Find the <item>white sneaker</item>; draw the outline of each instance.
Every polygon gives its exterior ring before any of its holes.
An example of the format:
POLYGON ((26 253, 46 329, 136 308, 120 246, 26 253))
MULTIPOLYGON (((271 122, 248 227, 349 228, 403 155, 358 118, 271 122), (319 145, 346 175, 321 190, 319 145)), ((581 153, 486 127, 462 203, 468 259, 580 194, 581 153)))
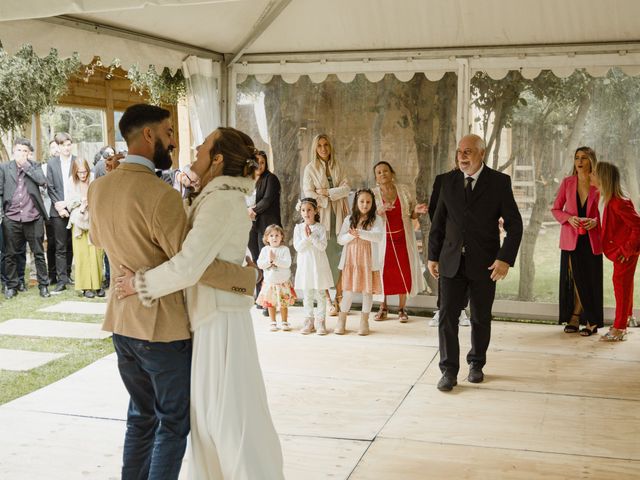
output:
POLYGON ((282 327, 281 327, 283 331, 289 331, 291 330, 290 323, 289 325, 288 321, 284 321, 286 322, 282 322, 282 327))
POLYGON ((432 318, 429 322, 428 325, 432 327, 437 327, 439 324, 439 310, 436 310, 432 318))
POLYGON ((471 326, 470 321, 466 314, 465 310, 462 310, 459 317, 459 325, 462 326, 471 326))
POLYGON ((279 330, 276 322, 271 322, 270 325, 270 331, 274 332, 279 330))

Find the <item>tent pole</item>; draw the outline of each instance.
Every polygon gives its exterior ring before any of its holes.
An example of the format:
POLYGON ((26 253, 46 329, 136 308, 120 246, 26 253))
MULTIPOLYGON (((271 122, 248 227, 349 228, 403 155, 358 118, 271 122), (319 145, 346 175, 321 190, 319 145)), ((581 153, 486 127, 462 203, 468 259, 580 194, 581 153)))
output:
POLYGON ((234 64, 226 66, 224 70, 226 73, 226 121, 226 125, 232 127, 236 127, 236 114, 237 92, 237 72, 234 64))
POLYGON ((468 59, 457 59, 458 64, 457 87, 457 109, 456 116, 457 120, 456 125, 456 131, 457 141, 459 141, 463 136, 468 134, 470 130, 469 116, 471 99, 470 98, 470 68, 468 59))
POLYGON ((278 17, 286 7, 290 4, 292 0, 270 0, 251 31, 242 43, 242 45, 234 55, 230 61, 228 61, 228 65, 233 65, 238 61, 251 46, 278 17))
POLYGON ((220 64, 220 81, 219 85, 220 99, 219 98, 220 106, 220 126, 229 126, 228 117, 228 110, 229 94, 228 90, 229 80, 229 68, 224 60, 220 64))

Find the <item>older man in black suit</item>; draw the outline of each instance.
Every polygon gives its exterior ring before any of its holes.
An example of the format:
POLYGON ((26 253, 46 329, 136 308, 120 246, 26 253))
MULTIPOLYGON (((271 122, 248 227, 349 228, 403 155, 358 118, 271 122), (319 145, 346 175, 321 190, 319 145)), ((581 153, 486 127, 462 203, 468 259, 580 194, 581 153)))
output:
POLYGON ((20 138, 14 142, 13 154, 14 160, 0 167, 0 199, 3 234, 6 248, 5 265, 7 280, 5 295, 7 299, 14 298, 17 294, 20 280, 18 272, 18 257, 28 242, 34 256, 40 293, 41 297, 49 297, 48 286, 48 275, 43 246, 44 236, 44 221, 48 218, 39 188, 46 185, 46 179, 40 166, 36 163, 28 160, 30 149, 30 141, 20 138))
POLYGON ((484 380, 483 368, 486 362, 486 353, 490 340, 492 309, 497 281, 506 277, 510 266, 515 262, 523 231, 522 220, 512 192, 510 177, 490 168, 483 163, 485 148, 483 140, 476 135, 467 135, 461 139, 456 153, 459 169, 444 175, 437 205, 429 237, 429 255, 428 268, 433 278, 440 278, 440 321, 439 326, 440 368, 443 375, 436 387, 442 391, 450 391, 456 385, 459 366, 458 318, 460 311, 461 300, 469 288, 471 313, 471 349, 466 357, 469 368, 468 381, 478 384, 484 380), (507 234, 501 246, 499 222, 501 217, 507 234))

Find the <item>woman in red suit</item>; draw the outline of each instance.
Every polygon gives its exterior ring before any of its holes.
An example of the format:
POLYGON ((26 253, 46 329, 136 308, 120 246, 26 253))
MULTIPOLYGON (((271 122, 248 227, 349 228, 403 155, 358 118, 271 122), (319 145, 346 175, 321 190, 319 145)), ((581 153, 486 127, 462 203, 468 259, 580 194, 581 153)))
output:
POLYGON ((626 333, 628 318, 632 315, 633 302, 634 276, 640 252, 640 219, 631 201, 623 196, 620 183, 620 174, 618 168, 610 163, 603 162, 598 164, 592 176, 593 183, 600 191, 601 198, 600 205, 602 232, 602 241, 605 256, 614 263, 613 282, 616 304, 614 325, 601 339, 607 341, 622 341, 626 333))
POLYGON ((602 280, 603 276, 602 255, 602 248, 598 210, 599 194, 596 188, 591 185, 590 175, 597 163, 596 153, 590 147, 579 147, 575 152, 573 174, 562 181, 551 212, 561 225, 560 239, 561 257, 559 298, 559 324, 567 323, 563 330, 567 333, 576 333, 581 323, 586 326, 579 333, 584 336, 590 336, 603 326, 603 301, 602 280))

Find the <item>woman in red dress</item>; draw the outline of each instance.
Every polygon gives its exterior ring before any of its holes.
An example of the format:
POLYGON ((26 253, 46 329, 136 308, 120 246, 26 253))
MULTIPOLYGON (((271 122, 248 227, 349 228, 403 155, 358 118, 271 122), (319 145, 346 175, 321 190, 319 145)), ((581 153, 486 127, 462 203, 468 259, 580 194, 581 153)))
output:
POLYGON ((386 229, 385 244, 381 250, 384 254, 383 271, 383 285, 384 299, 374 320, 384 320, 388 317, 387 296, 392 295, 399 295, 399 304, 398 319, 403 323, 409 320, 405 308, 408 295, 413 296, 425 289, 425 285, 413 227, 412 220, 427 212, 427 204, 416 204, 414 197, 408 186, 395 184, 395 172, 388 162, 382 161, 373 166, 377 187, 373 189, 380 212, 385 219, 386 229))

